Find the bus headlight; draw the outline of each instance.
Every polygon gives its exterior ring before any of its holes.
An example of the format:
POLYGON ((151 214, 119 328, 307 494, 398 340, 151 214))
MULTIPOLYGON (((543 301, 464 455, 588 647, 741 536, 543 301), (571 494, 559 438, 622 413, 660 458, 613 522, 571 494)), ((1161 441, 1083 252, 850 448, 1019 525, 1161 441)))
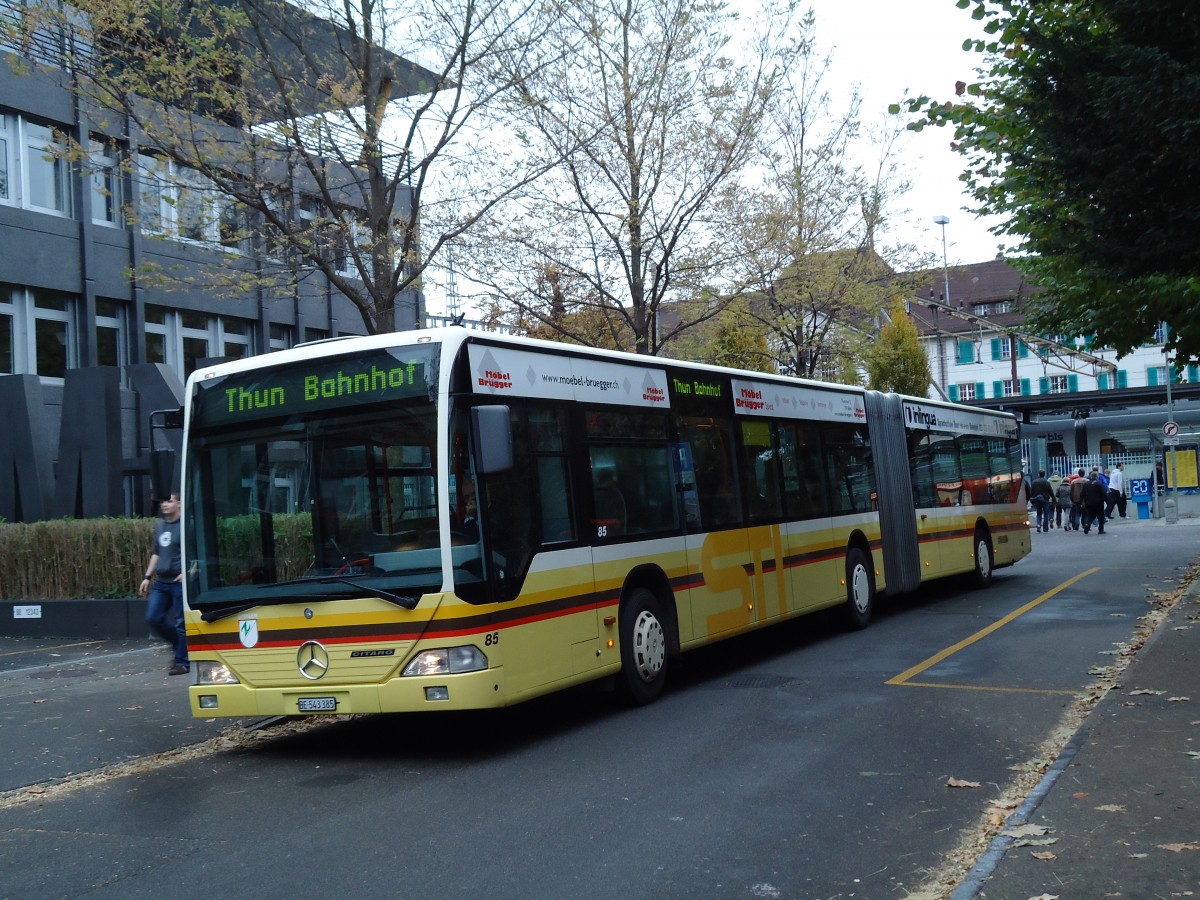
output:
POLYGON ((488 665, 487 657, 476 647, 472 645, 424 651, 418 654, 403 670, 403 676, 422 676, 446 674, 456 674, 486 669, 488 665))
POLYGON ((239 680, 225 664, 213 661, 198 661, 196 665, 197 677, 197 684, 202 685, 233 684, 240 683, 239 680))

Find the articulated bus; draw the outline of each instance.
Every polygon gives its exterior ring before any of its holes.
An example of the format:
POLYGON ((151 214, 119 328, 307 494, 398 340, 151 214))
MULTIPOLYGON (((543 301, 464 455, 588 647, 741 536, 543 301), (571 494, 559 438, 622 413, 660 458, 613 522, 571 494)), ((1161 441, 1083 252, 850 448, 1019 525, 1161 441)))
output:
POLYGON ((629 702, 647 703, 660 696, 671 662, 683 651, 822 608, 841 607, 850 628, 866 626, 878 595, 910 592, 929 579, 965 572, 981 584, 1031 551, 1017 425, 1011 415, 843 386, 450 328, 325 341, 197 370, 188 381, 182 471, 186 630, 192 663, 191 708, 196 717, 360 713, 500 707, 593 679, 610 678, 629 702))

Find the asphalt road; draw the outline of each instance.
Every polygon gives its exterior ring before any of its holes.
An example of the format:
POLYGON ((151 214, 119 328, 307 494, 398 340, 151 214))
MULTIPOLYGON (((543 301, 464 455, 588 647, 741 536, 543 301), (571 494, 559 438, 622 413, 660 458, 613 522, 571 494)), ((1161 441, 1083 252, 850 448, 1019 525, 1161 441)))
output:
POLYGON ((164 676, 164 652, 151 646, 0 646, 0 898, 364 896, 463 898, 898 898, 918 888, 975 832, 989 802, 1004 796, 1039 760, 1117 648, 1132 639, 1155 591, 1170 590, 1197 556, 1199 529, 1126 521, 1103 537, 1058 532, 1035 536, 1035 554, 998 576, 985 592, 951 581, 888 604, 867 631, 844 634, 829 617, 813 617, 693 653, 664 699, 647 709, 619 709, 604 691, 589 687, 492 713, 365 717, 245 731, 256 722, 191 721, 178 680, 164 676))

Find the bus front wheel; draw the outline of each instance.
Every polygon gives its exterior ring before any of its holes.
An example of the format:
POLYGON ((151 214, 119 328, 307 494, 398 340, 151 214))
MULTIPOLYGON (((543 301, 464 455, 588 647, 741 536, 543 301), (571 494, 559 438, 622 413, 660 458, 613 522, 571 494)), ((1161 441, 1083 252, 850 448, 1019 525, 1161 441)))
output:
POLYGON ((974 566, 973 579, 976 587, 983 588, 991 584, 993 578, 994 564, 993 550, 988 534, 981 528, 976 530, 974 537, 974 566))
POLYGON ((844 607, 846 624, 853 630, 859 630, 867 626, 872 616, 875 597, 875 582, 868 555, 859 547, 851 547, 846 556, 846 585, 847 597, 844 607))
POLYGON ((633 705, 644 705, 654 701, 662 694, 665 685, 667 664, 667 638, 661 606, 655 594, 646 588, 635 588, 622 606, 620 616, 621 671, 616 678, 619 692, 624 700, 633 705))

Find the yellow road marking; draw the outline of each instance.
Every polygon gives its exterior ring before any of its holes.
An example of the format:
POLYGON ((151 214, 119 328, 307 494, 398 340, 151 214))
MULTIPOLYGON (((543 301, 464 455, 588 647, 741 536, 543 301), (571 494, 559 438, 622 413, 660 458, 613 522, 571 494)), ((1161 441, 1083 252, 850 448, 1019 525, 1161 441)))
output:
MULTIPOLYGON (((959 651, 975 643, 1016 619, 1052 597, 1086 577, 1099 571, 1099 567, 1094 567, 1073 577, 988 626, 956 644, 941 651, 886 682, 889 685, 916 684, 911 679, 948 658, 959 651)), ((1001 688, 988 688, 980 687, 973 689, 984 690, 1005 690, 1001 688)))
POLYGON ((934 688, 988 692, 1015 693, 1041 694, 1075 696, 1079 691, 1069 690, 1024 688, 943 683, 916 682, 912 681, 900 682, 891 681, 887 684, 900 684, 904 686, 934 688))
POLYGON ((100 641, 85 641, 74 643, 35 648, 23 650, 0 653, 0 657, 5 657, 29 654, 84 646, 88 646, 103 643, 100 641))

